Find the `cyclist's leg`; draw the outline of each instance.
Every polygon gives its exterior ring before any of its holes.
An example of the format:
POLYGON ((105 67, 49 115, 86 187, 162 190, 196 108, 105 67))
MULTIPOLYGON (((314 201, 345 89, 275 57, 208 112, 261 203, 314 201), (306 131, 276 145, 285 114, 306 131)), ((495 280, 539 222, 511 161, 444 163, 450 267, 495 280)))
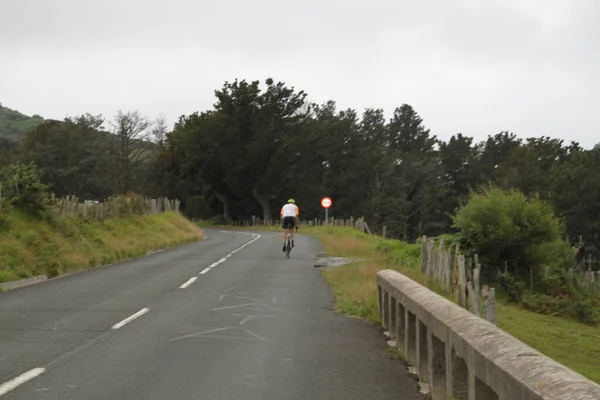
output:
POLYGON ((283 251, 285 251, 287 243, 287 234, 293 227, 293 221, 291 221, 289 217, 284 217, 283 222, 283 227, 284 231, 283 238, 283 251))
POLYGON ((296 246, 295 245, 294 241, 295 235, 295 227, 298 226, 299 221, 298 217, 295 217, 294 220, 294 225, 291 229, 291 233, 292 247, 296 246))
POLYGON ((283 239, 283 252, 285 252, 286 248, 286 240, 287 232, 286 225, 286 221, 285 217, 283 218, 282 219, 283 239))

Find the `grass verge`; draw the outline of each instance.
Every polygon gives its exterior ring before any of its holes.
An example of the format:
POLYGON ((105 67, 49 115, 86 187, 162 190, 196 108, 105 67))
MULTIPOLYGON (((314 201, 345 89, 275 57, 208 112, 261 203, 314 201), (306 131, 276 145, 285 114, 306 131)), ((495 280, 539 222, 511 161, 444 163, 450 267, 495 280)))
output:
MULTIPOLYGON (((331 286, 336 296, 336 307, 340 312, 361 317, 379 325, 380 321, 377 310, 377 295, 376 272, 385 269, 393 269, 400 272, 455 302, 457 301, 439 286, 421 276, 419 268, 420 249, 418 245, 368 236, 350 228, 316 227, 305 229, 305 233, 311 234, 321 242, 328 255, 358 257, 366 260, 322 272, 325 279, 331 286)), ((566 319, 533 313, 514 306, 508 305, 497 299, 498 324, 500 328, 553 359, 594 381, 600 384, 600 327, 593 327, 566 319)))
POLYGON ((178 213, 172 212, 146 216, 132 215, 100 222, 56 216, 48 220, 41 220, 30 217, 16 210, 10 210, 7 216, 8 224, 0 230, 0 282, 6 282, 44 274, 53 277, 76 271, 100 266, 141 256, 151 251, 174 246, 202 238, 202 230, 178 213))

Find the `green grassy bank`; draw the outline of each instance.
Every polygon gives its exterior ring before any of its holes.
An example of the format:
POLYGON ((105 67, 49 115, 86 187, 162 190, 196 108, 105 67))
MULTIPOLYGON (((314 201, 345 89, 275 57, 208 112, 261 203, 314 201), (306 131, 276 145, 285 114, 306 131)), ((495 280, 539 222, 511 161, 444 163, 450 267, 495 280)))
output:
POLYGON ((3 215, 4 222, 0 229, 0 282, 6 282, 44 274, 53 277, 80 270, 86 269, 141 256, 151 251, 174 246, 202 238, 202 229, 178 213, 172 212, 154 215, 133 215, 102 221, 94 221, 56 216, 50 219, 38 219, 30 217, 15 209, 9 209, 7 214, 3 215))

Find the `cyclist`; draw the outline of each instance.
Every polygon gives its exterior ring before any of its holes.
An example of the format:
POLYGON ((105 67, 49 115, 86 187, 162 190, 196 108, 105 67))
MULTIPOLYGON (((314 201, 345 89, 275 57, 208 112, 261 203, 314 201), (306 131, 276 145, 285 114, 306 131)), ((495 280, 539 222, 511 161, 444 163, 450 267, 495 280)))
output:
POLYGON ((297 231, 299 220, 299 209, 297 205, 295 205, 295 201, 292 197, 281 209, 280 213, 283 230, 283 252, 287 251, 286 250, 286 233, 287 229, 291 229, 291 237, 292 247, 294 247, 294 231, 292 228, 296 227, 297 231))

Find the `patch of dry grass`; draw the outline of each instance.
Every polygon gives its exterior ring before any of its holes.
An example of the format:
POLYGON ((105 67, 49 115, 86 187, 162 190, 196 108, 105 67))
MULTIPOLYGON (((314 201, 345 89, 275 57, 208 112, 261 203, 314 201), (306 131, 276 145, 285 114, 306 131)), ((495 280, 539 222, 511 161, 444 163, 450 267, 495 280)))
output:
POLYGON ((112 219, 101 222, 55 216, 48 220, 35 219, 12 209, 8 216, 8 225, 0 233, 0 283, 45 274, 52 277, 75 271, 142 256, 148 252, 201 239, 203 234, 201 229, 178 213, 172 212, 155 215, 141 216, 135 215, 112 219))
POLYGON ((360 258, 364 260, 345 265, 339 268, 324 270, 323 275, 325 279, 331 286, 336 296, 336 307, 338 311, 363 318, 375 323, 380 323, 380 318, 377 310, 376 295, 377 289, 376 276, 377 272, 383 269, 393 269, 398 270, 410 276, 418 276, 418 258, 419 247, 401 242, 374 237, 370 237, 351 228, 329 227, 316 227, 305 229, 306 233, 313 235, 321 242, 329 256, 340 256, 360 258))

